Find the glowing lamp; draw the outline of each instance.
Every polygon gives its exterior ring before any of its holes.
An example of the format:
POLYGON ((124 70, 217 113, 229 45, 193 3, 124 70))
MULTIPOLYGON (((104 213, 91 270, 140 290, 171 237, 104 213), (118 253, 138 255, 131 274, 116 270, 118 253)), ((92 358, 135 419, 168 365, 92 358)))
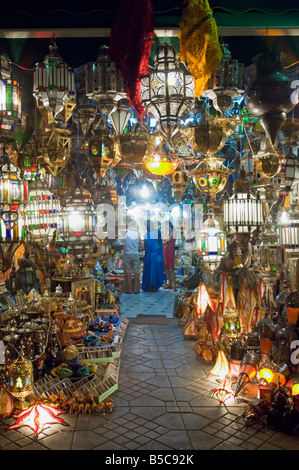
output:
POLYGON ((237 311, 233 306, 231 302, 230 302, 227 306, 223 314, 223 319, 225 332, 228 337, 233 339, 237 339, 240 336, 241 332, 241 328, 240 319, 239 315, 237 311))
POLYGON ((273 376, 273 371, 270 369, 266 367, 262 367, 259 371, 258 373, 259 377, 260 383, 266 382, 268 384, 272 382, 273 376))
POLYGON ((278 370, 274 371, 271 383, 275 384, 278 387, 283 386, 286 384, 289 374, 289 369, 287 365, 288 364, 283 364, 278 367, 278 370))
POLYGON ((298 204, 293 204, 289 210, 283 210, 277 214, 278 226, 279 241, 286 253, 289 258, 298 258, 299 254, 299 208, 298 204))
POLYGON ((226 236, 221 230, 218 222, 215 220, 214 215, 211 209, 208 213, 207 218, 203 224, 203 228, 199 232, 197 236, 197 247, 198 253, 202 260, 202 267, 207 270, 213 272, 219 265, 223 256, 226 254, 226 236))
POLYGON ((178 166, 180 162, 176 161, 172 161, 163 156, 161 159, 160 155, 156 154, 153 157, 148 160, 147 159, 146 165, 147 169, 152 173, 156 175, 162 175, 164 176, 172 174, 176 169, 178 166))
POLYGON ((69 253, 82 268, 91 256, 95 241, 94 237, 95 229, 95 209, 89 192, 83 190, 79 187, 76 187, 66 198, 59 217, 60 231, 60 235, 64 238, 64 243, 69 253))
POLYGON ((246 352, 242 360, 240 372, 236 386, 235 393, 235 397, 239 394, 246 384, 248 383, 256 377, 258 371, 258 367, 260 362, 260 357, 255 351, 251 350, 246 352))
POLYGON ((197 315, 202 316, 205 312, 208 306, 211 306, 211 302, 210 297, 208 293, 206 285, 203 283, 199 285, 197 299, 196 305, 197 315))
POLYGON ((27 407, 25 400, 27 396, 31 394, 32 390, 33 378, 33 368, 32 364, 23 357, 20 356, 8 366, 8 390, 13 396, 19 400, 16 405, 16 409, 23 409, 27 407))
POLYGON ((292 396, 298 396, 299 394, 299 384, 298 382, 294 382, 292 386, 291 391, 292 396))
POLYGON ((257 325, 259 333, 260 339, 260 349, 261 355, 269 356, 271 351, 272 343, 274 339, 275 335, 273 329, 273 324, 269 322, 265 322, 260 325, 261 326, 257 325))
POLYGON ((65 426, 69 426, 59 415, 65 412, 53 406, 43 403, 38 403, 25 410, 15 414, 16 422, 6 428, 9 430, 18 429, 24 427, 29 427, 35 434, 37 436, 45 430, 46 425, 51 424, 61 424, 65 426))
POLYGON ((221 378, 225 378, 229 373, 229 364, 226 356, 224 352, 224 351, 219 350, 217 356, 215 365, 210 372, 211 375, 217 376, 221 378))
POLYGON ((224 224, 228 233, 243 233, 248 234, 257 229, 263 226, 262 202, 260 199, 259 192, 256 197, 251 191, 251 185, 250 181, 246 179, 244 170, 241 170, 239 177, 234 184, 234 192, 232 196, 225 200, 223 205, 224 213, 224 224))

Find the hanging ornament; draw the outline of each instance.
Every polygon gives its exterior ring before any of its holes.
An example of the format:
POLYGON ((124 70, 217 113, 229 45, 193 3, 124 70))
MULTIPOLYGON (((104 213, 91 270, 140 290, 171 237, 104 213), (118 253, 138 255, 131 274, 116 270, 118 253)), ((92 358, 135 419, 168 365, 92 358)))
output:
POLYGON ((294 108, 296 103, 292 103, 291 96, 292 90, 290 81, 287 76, 283 74, 283 67, 281 57, 278 58, 269 52, 265 54, 260 54, 253 59, 256 66, 256 78, 248 87, 245 93, 246 105, 250 113, 258 117, 270 140, 273 146, 277 137, 278 133, 286 119, 286 115, 294 108))
POLYGON ((114 60, 121 70, 126 89, 127 95, 133 108, 135 109, 139 117, 142 118, 144 110, 141 100, 141 77, 148 74, 148 67, 151 48, 155 38, 153 16, 153 6, 150 0, 145 0, 141 2, 138 0, 128 0, 120 2, 110 36, 110 45, 108 51, 110 57, 114 60))
POLYGON ((213 16, 208 0, 201 0, 198 2, 191 0, 184 0, 184 4, 182 20, 180 24, 180 31, 179 35, 180 43, 180 50, 179 57, 185 63, 194 79, 195 85, 195 96, 200 97, 203 91, 207 88, 209 79, 216 69, 219 64, 223 54, 222 49, 219 43, 216 21, 213 16))

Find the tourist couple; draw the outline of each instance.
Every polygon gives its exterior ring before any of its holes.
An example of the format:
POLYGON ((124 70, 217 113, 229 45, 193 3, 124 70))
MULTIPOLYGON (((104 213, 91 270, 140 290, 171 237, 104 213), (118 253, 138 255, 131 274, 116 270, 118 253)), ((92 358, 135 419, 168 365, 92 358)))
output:
POLYGON ((163 286, 165 275, 169 283, 164 287, 176 290, 176 285, 174 269, 174 264, 175 240, 173 237, 173 227, 169 222, 169 231, 167 239, 162 241, 161 231, 158 228, 158 224, 148 220, 147 231, 143 240, 142 240, 138 231, 136 222, 132 219, 128 225, 125 241, 123 259, 123 267, 126 277, 127 288, 125 293, 140 293, 139 280, 140 258, 139 251, 144 249, 145 251, 142 280, 142 290, 146 292, 154 292, 163 286))

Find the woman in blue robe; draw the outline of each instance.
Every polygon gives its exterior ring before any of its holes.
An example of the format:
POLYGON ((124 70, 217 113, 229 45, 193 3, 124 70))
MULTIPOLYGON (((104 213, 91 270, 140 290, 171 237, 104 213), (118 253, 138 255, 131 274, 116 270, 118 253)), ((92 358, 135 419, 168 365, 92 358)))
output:
POLYGON ((161 235, 161 231, 155 227, 154 228, 150 228, 146 234, 144 239, 145 255, 143 267, 142 286, 142 290, 151 292, 156 291, 163 285, 164 279, 164 263, 163 244, 161 235))

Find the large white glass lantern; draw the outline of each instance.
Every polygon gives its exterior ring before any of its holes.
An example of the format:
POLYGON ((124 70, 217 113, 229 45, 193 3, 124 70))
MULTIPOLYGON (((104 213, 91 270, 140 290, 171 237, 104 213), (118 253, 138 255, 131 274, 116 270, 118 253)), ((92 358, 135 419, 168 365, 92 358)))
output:
POLYGON ((34 77, 33 94, 36 100, 37 106, 47 124, 57 119, 60 112, 63 120, 67 121, 71 115, 67 108, 69 105, 73 109, 75 105, 75 82, 74 71, 66 64, 58 53, 55 42, 49 46, 50 50, 42 63, 37 63, 34 72, 34 77))
POLYGON ((91 256, 95 243, 95 208, 89 192, 82 189, 78 186, 68 195, 66 197, 62 207, 59 219, 60 233, 64 241, 64 246, 68 249, 68 253, 72 256, 81 269, 86 263, 91 256))
POLYGON ((254 195, 251 189, 251 182, 245 178, 245 173, 243 169, 240 171, 238 179, 234 182, 234 190, 233 195, 225 200, 223 205, 224 213, 224 223, 227 233, 232 234, 236 234, 240 233, 249 234, 263 225, 263 208, 261 199, 259 194, 254 195))
POLYGON ((215 271, 220 264, 222 258, 227 252, 226 234, 222 231, 219 224, 214 217, 213 210, 208 210, 207 217, 203 224, 202 228, 197 235, 197 239, 196 242, 198 253, 202 261, 202 268, 207 271, 211 272, 215 271))
POLYGON ((173 46, 168 43, 162 43, 159 48, 154 61, 154 66, 149 75, 142 78, 141 83, 141 97, 143 105, 148 113, 150 113, 159 121, 161 130, 166 136, 171 137, 178 130, 179 124, 179 119, 186 110, 190 110, 194 102, 194 79, 188 70, 178 56, 173 46))
POLYGON ((278 213, 277 216, 278 229, 279 241, 285 252, 288 258, 299 258, 299 207, 298 202, 293 204, 288 210, 284 210, 278 213))

